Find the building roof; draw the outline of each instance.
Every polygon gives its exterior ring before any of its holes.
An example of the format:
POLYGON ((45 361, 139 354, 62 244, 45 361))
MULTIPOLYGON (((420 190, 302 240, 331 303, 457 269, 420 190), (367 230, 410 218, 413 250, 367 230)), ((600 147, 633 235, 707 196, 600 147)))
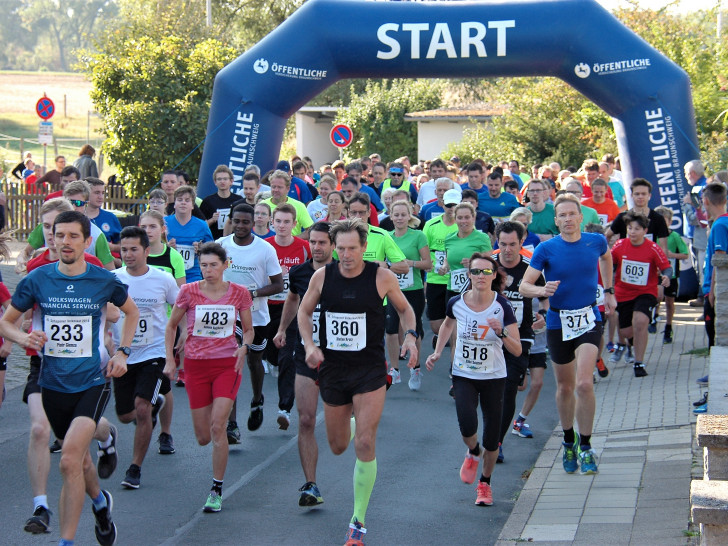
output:
POLYGON ((457 107, 445 108, 407 113, 404 117, 404 121, 464 121, 473 120, 480 121, 489 120, 493 117, 502 115, 506 111, 506 107, 498 105, 479 104, 481 105, 469 105, 457 107))

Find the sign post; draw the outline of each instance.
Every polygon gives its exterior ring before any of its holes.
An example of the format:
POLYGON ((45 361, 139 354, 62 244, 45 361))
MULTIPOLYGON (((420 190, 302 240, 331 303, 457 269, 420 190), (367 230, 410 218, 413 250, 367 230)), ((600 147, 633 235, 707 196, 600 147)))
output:
POLYGON ((43 168, 45 173, 47 162, 47 145, 53 143, 53 123, 48 120, 55 114, 55 106, 53 101, 45 94, 38 100, 35 107, 37 115, 43 120, 39 124, 39 135, 38 137, 39 143, 43 145, 43 168))
POLYGON ((353 131, 348 125, 342 124, 336 124, 332 129, 330 133, 330 140, 333 145, 339 149, 340 161, 343 155, 343 149, 351 145, 353 138, 353 131))

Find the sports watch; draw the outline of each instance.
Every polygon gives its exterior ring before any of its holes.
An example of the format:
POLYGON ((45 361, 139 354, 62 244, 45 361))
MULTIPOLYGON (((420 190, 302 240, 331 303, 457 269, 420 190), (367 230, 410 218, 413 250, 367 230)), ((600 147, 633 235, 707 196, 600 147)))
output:
POLYGON ((117 348, 117 352, 122 352, 128 357, 131 353, 131 348, 127 346, 121 346, 117 348))

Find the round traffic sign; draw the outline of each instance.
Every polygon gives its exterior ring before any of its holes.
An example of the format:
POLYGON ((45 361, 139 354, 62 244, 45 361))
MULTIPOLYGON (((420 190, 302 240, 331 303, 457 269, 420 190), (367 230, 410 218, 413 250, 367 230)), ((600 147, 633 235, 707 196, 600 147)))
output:
POLYGON ((53 102, 49 97, 44 96, 37 101, 36 106, 36 111, 39 117, 45 120, 50 119, 54 115, 55 111, 55 107, 53 102))
POLYGON ((330 139, 333 145, 339 148, 346 148, 352 143, 353 137, 353 133, 350 127, 344 124, 337 124, 332 129, 330 133, 330 139))

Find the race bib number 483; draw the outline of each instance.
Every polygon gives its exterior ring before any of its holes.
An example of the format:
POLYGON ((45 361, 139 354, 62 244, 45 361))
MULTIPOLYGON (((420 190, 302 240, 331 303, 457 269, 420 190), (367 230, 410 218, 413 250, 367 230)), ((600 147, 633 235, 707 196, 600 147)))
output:
POLYGON ((52 316, 46 315, 44 331, 48 339, 44 347, 44 355, 63 358, 84 358, 92 356, 92 316, 52 316))
POLYGON ((235 307, 231 305, 198 305, 195 309, 195 321, 193 329, 193 335, 201 337, 221 338, 225 338, 229 337, 233 334, 235 322, 235 307))

